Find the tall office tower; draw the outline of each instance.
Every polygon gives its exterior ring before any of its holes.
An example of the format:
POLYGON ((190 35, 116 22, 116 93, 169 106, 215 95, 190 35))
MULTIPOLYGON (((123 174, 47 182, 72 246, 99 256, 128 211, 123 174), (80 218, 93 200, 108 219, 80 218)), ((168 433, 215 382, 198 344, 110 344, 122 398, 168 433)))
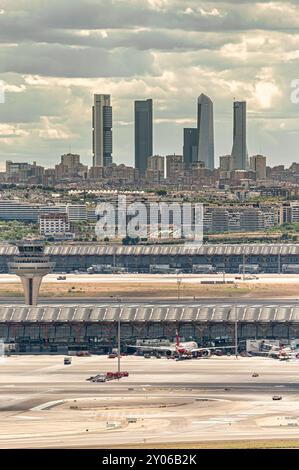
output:
POLYGON ((183 146, 183 158, 186 168, 190 168, 192 164, 192 163, 197 161, 198 147, 197 148, 198 142, 198 132, 197 128, 184 128, 184 133, 183 137, 184 141, 183 146))
POLYGON ((207 95, 201 94, 198 99, 197 118, 198 142, 198 152, 197 161, 201 161, 205 163, 205 167, 209 169, 214 169, 214 133, 213 110, 213 102, 207 95))
POLYGON ((110 95, 98 94, 94 94, 94 104, 92 108, 92 118, 93 140, 93 166, 107 166, 112 164, 112 107, 110 103, 110 95))
POLYGON ((266 157, 261 155, 257 155, 250 157, 250 169, 256 172, 256 179, 266 179, 266 157))
POLYGON ((248 157, 246 139, 246 101, 241 102, 235 101, 233 105, 233 146, 231 156, 232 154, 232 160, 233 169, 235 170, 239 169, 244 170, 248 169, 248 157))
POLYGON ((134 105, 135 121, 135 166, 139 171, 140 173, 144 173, 147 169, 148 162, 148 158, 153 155, 153 101, 151 98, 146 100, 139 100, 135 101, 134 105))

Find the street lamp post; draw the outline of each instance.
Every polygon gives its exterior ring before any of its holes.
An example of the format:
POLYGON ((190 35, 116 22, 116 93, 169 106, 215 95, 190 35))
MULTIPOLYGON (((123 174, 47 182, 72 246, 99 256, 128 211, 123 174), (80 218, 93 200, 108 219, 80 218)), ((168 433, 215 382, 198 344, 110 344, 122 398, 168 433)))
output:
POLYGON ((120 361, 121 339, 121 319, 120 317, 121 309, 120 305, 121 299, 118 298, 117 300, 119 305, 119 309, 118 326, 118 373, 120 373, 121 366, 120 365, 120 361))
POLYGON ((235 313, 235 356, 237 360, 238 358, 238 316, 237 309, 238 308, 234 307, 235 313))
POLYGON ((121 366, 120 363, 120 359, 121 341, 121 317, 120 319, 121 308, 120 304, 121 302, 121 298, 118 298, 114 296, 111 296, 114 300, 118 302, 119 310, 118 322, 117 335, 117 341, 118 349, 117 347, 118 353, 117 351, 118 363, 118 373, 120 373, 121 366))

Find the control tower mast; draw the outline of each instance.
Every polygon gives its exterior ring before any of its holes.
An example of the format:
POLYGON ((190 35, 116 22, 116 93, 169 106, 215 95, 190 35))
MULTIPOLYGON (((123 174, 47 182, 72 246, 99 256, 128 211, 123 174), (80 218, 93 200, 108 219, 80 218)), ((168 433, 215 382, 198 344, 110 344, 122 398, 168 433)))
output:
POLYGON ((18 248, 19 252, 8 265, 10 273, 15 274, 20 277, 23 285, 25 296, 25 302, 29 305, 36 305, 38 300, 38 296, 41 283, 43 277, 53 271, 55 263, 50 261, 50 257, 44 254, 44 241, 40 239, 23 239, 25 240, 15 242, 18 248))

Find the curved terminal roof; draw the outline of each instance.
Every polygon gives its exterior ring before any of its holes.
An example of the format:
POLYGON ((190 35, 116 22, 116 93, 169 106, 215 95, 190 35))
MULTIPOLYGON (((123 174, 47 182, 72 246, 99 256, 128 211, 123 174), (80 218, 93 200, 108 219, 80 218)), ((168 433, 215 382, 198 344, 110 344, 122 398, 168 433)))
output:
POLYGON ((85 322, 89 323, 106 322, 116 322, 119 318, 123 323, 166 322, 198 322, 202 323, 209 322, 235 322, 236 316, 239 322, 252 323, 256 322, 263 323, 275 322, 282 323, 286 322, 299 323, 299 305, 294 306, 290 304, 282 305, 273 304, 265 305, 242 305, 236 306, 229 304, 218 305, 213 304, 203 305, 198 304, 178 305, 127 304, 122 306, 108 304, 99 306, 91 305, 82 306, 70 305, 45 305, 37 307, 4 305, 0 306, 0 323, 78 323, 85 322))
MULTIPOLYGON (((274 255, 299 255, 299 244, 206 244, 199 246, 190 244, 180 245, 122 246, 111 246, 92 244, 83 245, 78 244, 53 245, 45 247, 45 253, 51 256, 79 256, 96 255, 100 256, 111 255, 120 256, 120 255, 143 256, 155 256, 168 255, 172 256, 179 255, 205 255, 209 256, 220 255, 261 255, 265 256, 274 255)), ((0 256, 12 256, 18 253, 17 247, 10 245, 0 245, 0 256)))

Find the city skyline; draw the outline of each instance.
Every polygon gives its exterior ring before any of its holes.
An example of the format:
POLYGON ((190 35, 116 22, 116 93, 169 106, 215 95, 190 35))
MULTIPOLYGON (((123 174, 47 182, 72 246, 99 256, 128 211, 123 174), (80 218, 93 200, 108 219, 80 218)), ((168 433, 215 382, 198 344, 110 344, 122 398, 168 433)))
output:
POLYGON ((195 0, 146 0, 122 2, 74 0, 71 13, 65 0, 51 2, 46 6, 40 1, 3 0, 0 15, 0 78, 4 83, 6 103, 0 104, 0 162, 3 166, 5 160, 35 160, 44 165, 50 165, 54 154, 60 154, 72 149, 81 155, 85 164, 90 163, 92 156, 90 141, 90 110, 93 93, 111 94, 113 98, 114 123, 114 141, 113 160, 117 163, 134 164, 134 112, 131 102, 151 97, 155 103, 155 152, 163 155, 174 152, 182 153, 182 129, 196 127, 196 96, 203 92, 211 97, 214 103, 215 131, 215 166, 219 156, 230 153, 232 148, 231 131, 232 113, 231 104, 235 99, 248 102, 247 126, 250 154, 261 153, 267 155, 272 166, 283 161, 286 165, 297 159, 298 105, 291 101, 291 82, 297 78, 298 25, 299 7, 296 1, 285 2, 283 20, 278 3, 250 2, 201 2, 201 7, 195 0), (110 13, 103 16, 102 9, 110 13))

